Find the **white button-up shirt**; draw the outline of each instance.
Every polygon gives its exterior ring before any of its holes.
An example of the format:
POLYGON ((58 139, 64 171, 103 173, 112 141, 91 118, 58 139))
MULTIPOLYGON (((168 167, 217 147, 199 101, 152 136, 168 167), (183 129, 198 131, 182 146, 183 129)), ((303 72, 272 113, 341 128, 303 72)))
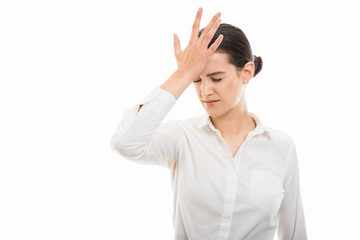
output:
POLYGON ((183 120, 162 121, 176 102, 176 98, 167 91, 157 87, 140 102, 124 113, 123 117, 111 139, 111 144, 112 149, 128 159, 141 164, 160 165, 168 168, 170 172, 174 197, 173 210, 174 238, 178 240, 226 240, 273 240, 276 230, 280 240, 306 240, 307 236, 299 185, 299 175, 297 154, 294 142, 291 137, 284 133, 264 125, 255 114, 249 113, 256 123, 256 128, 249 133, 234 157, 227 143, 221 135, 220 131, 214 127, 207 113, 201 116, 183 120), (139 111, 139 105, 143 105, 139 111))

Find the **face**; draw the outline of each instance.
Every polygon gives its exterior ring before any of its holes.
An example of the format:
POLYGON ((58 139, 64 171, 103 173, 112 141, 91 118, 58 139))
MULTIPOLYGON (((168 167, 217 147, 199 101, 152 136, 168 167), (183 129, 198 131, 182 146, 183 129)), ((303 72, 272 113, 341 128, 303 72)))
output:
POLYGON ((202 105, 208 114, 213 117, 220 117, 235 111, 238 111, 245 107, 245 86, 243 83, 243 79, 249 81, 250 79, 248 74, 252 74, 248 65, 253 63, 247 63, 241 72, 232 64, 228 63, 228 54, 215 52, 210 59, 204 70, 199 77, 198 80, 193 82, 194 87, 197 94, 202 105))

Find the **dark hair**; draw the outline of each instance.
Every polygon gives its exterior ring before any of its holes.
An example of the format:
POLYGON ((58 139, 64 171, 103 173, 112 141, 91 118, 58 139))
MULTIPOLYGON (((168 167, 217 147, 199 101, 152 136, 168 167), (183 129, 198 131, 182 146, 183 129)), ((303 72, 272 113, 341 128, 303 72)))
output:
MULTIPOLYGON (((249 42, 246 36, 241 29, 229 24, 221 23, 208 46, 209 48, 213 44, 221 33, 224 37, 221 43, 218 47, 216 51, 228 54, 229 58, 229 63, 235 65, 238 69, 242 69, 246 63, 250 61, 254 62, 255 68, 254 77, 261 71, 263 63, 262 58, 258 56, 253 55, 251 47, 249 42)), ((204 28, 199 31, 199 38, 204 29, 204 28)))

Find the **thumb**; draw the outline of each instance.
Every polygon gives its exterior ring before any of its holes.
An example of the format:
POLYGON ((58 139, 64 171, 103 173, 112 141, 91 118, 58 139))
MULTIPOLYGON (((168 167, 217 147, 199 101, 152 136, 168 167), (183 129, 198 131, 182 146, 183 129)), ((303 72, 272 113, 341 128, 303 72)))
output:
POLYGON ((178 56, 182 51, 181 49, 179 37, 175 34, 173 35, 174 39, 174 52, 175 56, 178 56))

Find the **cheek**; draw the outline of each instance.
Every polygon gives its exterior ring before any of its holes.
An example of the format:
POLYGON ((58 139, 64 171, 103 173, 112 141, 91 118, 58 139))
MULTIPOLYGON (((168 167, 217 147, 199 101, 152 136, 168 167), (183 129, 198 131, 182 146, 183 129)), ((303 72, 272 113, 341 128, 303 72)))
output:
POLYGON ((227 98, 229 102, 230 100, 231 102, 237 99, 241 93, 241 85, 239 85, 238 81, 235 80, 235 81, 224 83, 224 86, 222 87, 223 91, 222 94, 226 100, 227 98))
POLYGON ((240 86, 241 88, 241 80, 237 78, 233 78, 235 79, 231 82, 231 88, 234 88, 239 89, 240 86))
POLYGON ((233 81, 227 81, 223 83, 220 89, 221 89, 222 93, 223 94, 228 95, 232 95, 234 91, 234 90, 238 88, 237 84, 233 81))

